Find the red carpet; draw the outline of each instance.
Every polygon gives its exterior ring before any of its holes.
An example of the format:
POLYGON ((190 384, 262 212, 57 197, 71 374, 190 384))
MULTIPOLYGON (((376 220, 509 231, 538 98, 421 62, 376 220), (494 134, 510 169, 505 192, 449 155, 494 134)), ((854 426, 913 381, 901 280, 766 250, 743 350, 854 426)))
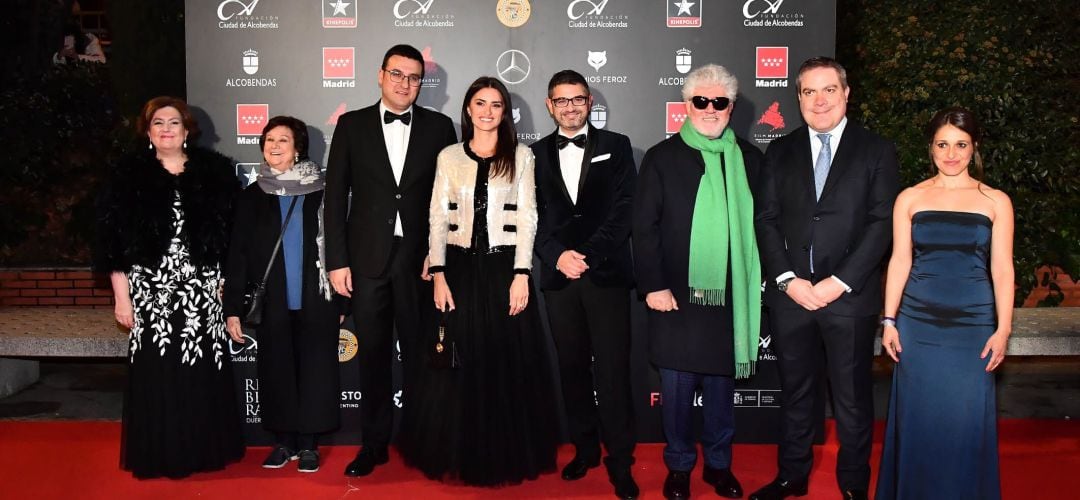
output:
MULTIPOLYGON (((366 499, 417 498, 541 498, 606 499, 614 497, 602 469, 595 469, 584 479, 570 484, 553 473, 532 482, 499 490, 446 485, 426 480, 422 475, 401 465, 400 459, 392 455, 390 463, 364 479, 345 478, 341 473, 356 451, 356 447, 323 447, 323 469, 314 474, 300 474, 293 468, 266 470, 259 467, 267 448, 250 448, 245 459, 223 471, 199 474, 184 480, 136 480, 118 468, 119 424, 114 422, 0 422, 0 499, 117 499, 205 498, 210 499, 327 499, 350 498, 366 499)), ((1075 499, 1080 488, 1080 423, 1067 421, 1003 420, 1000 426, 1001 468, 1005 499, 1075 499)), ((734 471, 748 492, 770 480, 775 473, 775 445, 736 445, 734 471)), ((807 500, 837 499, 834 471, 836 446, 830 421, 828 443, 815 449, 815 467, 807 500)), ((661 488, 666 472, 661 460, 661 444, 646 444, 638 447, 635 475, 643 491, 643 498, 661 499, 661 488)), ((694 474, 692 493, 699 498, 719 498, 700 480, 700 464, 694 474)), ((573 456, 571 447, 562 447, 559 463, 564 464, 573 456)), ((880 447, 880 422, 874 452, 875 473, 880 447)))

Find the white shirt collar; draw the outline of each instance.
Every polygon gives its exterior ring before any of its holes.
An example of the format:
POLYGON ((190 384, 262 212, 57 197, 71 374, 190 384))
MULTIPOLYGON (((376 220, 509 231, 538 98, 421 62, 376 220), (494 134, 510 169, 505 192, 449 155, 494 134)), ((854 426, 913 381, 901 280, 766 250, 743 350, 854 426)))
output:
POLYGON ((838 140, 842 135, 848 120, 845 115, 841 120, 832 130, 824 131, 817 131, 808 125, 808 130, 811 140, 817 140, 817 134, 826 133, 831 134, 831 138, 830 143, 833 140, 838 140))
POLYGON ((380 112, 379 111, 380 120, 384 116, 386 112, 390 112, 396 114, 402 114, 409 113, 413 110, 413 105, 410 105, 406 110, 401 113, 397 113, 391 110, 385 105, 380 98, 379 104, 379 108, 380 112))

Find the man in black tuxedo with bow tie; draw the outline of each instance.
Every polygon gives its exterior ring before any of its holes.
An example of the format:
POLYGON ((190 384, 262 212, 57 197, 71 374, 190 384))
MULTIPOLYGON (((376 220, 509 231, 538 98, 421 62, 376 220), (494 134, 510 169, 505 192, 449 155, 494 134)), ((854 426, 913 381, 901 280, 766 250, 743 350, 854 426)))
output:
POLYGON ((433 311, 431 285, 425 282, 428 233, 428 212, 438 152, 457 141, 452 121, 446 116, 414 105, 424 73, 423 55, 413 46, 397 45, 386 51, 377 79, 382 94, 379 103, 341 115, 333 135, 327 167, 325 205, 326 260, 330 281, 337 293, 351 298, 357 333, 362 398, 361 409, 362 449, 344 472, 350 476, 366 476, 374 467, 387 461, 393 422, 392 379, 393 333, 396 327, 402 357, 405 393, 421 358, 417 343, 433 311))
POLYGON ((831 391, 840 444, 836 475, 844 499, 866 499, 869 485, 873 419, 872 380, 873 347, 878 317, 882 309, 881 265, 892 241, 892 207, 899 188, 897 155, 893 144, 845 117, 849 89, 844 68, 832 58, 816 57, 802 63, 796 82, 801 113, 806 124, 769 144, 756 211, 756 228, 766 284, 765 296, 781 380, 783 431, 778 457, 779 472, 775 480, 749 496, 750 500, 776 500, 805 494, 812 465, 813 423, 821 410, 816 400, 826 373, 831 391))
POLYGON ((563 396, 567 412, 570 438, 576 448, 576 456, 562 471, 563 480, 578 480, 600 463, 602 441, 609 455, 603 461, 619 498, 636 498, 640 492, 630 473, 636 440, 630 382, 630 290, 633 285, 633 268, 629 241, 636 172, 630 141, 625 135, 598 129, 587 122, 593 100, 585 78, 573 70, 557 72, 549 81, 547 107, 559 128, 531 146, 535 156, 539 220, 535 248, 543 265, 539 284, 544 293, 551 330, 558 353, 563 396))

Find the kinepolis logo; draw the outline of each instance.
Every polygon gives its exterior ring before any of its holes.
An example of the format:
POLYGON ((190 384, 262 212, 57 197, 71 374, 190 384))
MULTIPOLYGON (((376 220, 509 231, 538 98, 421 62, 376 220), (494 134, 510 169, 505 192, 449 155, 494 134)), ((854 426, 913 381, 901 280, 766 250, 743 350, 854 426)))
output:
POLYGON ((498 58, 496 62, 496 71, 499 78, 504 82, 512 85, 521 83, 528 77, 531 69, 531 63, 528 57, 524 52, 515 49, 511 49, 503 52, 498 58))
MULTIPOLYGON (((243 187, 246 187, 257 181, 258 175, 258 168, 261 163, 237 163, 235 166, 235 172, 243 187)), ((250 346, 250 348, 255 348, 255 343, 245 344, 241 346, 250 346)), ((230 339, 230 347, 233 345, 230 339)), ((231 352, 235 355, 238 352, 231 352)))
MULTIPOLYGON (((584 76, 589 84, 624 84, 628 83, 628 75, 623 74, 597 74, 584 76)), ((599 73, 601 67, 603 67, 608 63, 607 51, 595 51, 587 50, 586 61, 589 66, 593 67, 596 72, 599 73)))
POLYGON ((761 88, 782 87, 788 87, 788 47, 757 47, 755 57, 756 76, 755 87, 761 88))
POLYGON ((629 16, 622 14, 603 13, 610 0, 572 0, 567 7, 568 27, 572 29, 622 29, 630 27, 629 16))
POLYGON ((686 106, 682 101, 678 102, 667 102, 665 106, 666 116, 666 123, 665 130, 666 134, 674 134, 678 133, 687 117, 686 106))
POLYGON ((355 47, 322 47, 322 75, 324 88, 354 88, 356 84, 355 79, 355 47))
POLYGON ((753 140, 759 144, 768 144, 773 140, 782 136, 786 126, 784 117, 780 111, 780 105, 778 101, 774 101, 759 118, 755 125, 755 129, 753 133, 753 140), (764 129, 768 126, 768 130, 764 129))
MULTIPOLYGON (((237 78, 227 78, 225 84, 226 87, 276 87, 276 78, 253 78, 239 77, 237 78)), ((242 70, 248 75, 255 75, 259 70, 259 59, 258 52, 252 49, 242 52, 242 70)))
POLYGON ((269 115, 268 104, 236 104, 236 119, 237 145, 258 145, 263 128, 269 119, 269 115))
MULTIPOLYGON (((692 59, 691 50, 684 47, 675 51, 675 69, 681 74, 686 74, 692 69, 692 59)), ((658 81, 658 86, 682 86, 685 82, 685 77, 679 76, 661 76, 658 81)))
POLYGON ((327 0, 322 0, 322 24, 323 28, 355 28, 357 25, 357 12, 356 3, 347 3, 340 0, 329 1, 327 0))
POLYGON ((592 125, 599 129, 603 129, 606 125, 608 115, 606 106, 599 104, 594 104, 590 110, 589 121, 592 125))
POLYGON ((454 14, 448 14, 428 13, 435 0, 398 0, 393 4, 392 11, 395 18, 394 27, 419 28, 451 28, 455 26, 454 14))
POLYGON ((667 27, 672 28, 697 28, 701 26, 702 22, 702 7, 703 1, 691 2, 687 0, 680 0, 676 2, 669 0, 667 2, 667 27))
POLYGON ((743 25, 749 27, 774 27, 778 28, 793 27, 804 27, 805 14, 792 12, 785 9, 781 12, 781 6, 785 0, 746 0, 742 7, 742 12, 744 18, 743 25))
POLYGON ((241 0, 225 0, 219 3, 216 11, 219 29, 278 29, 278 17, 269 15, 255 16, 255 10, 260 0, 250 0, 246 2, 241 0))

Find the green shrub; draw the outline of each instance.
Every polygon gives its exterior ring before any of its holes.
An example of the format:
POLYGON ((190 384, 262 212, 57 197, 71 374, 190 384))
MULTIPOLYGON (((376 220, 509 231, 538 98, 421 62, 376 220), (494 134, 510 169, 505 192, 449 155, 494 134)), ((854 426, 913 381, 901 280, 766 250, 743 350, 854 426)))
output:
POLYGON ((3 166, 0 170, 0 220, 0 265, 67 265, 89 263, 89 246, 93 225, 93 193, 98 180, 118 148, 118 120, 105 66, 94 63, 71 63, 48 68, 40 78, 19 80, 0 93, 0 129, 4 130, 5 140, 3 166))
POLYGON ((908 186, 930 176, 930 165, 923 128, 935 112, 952 104, 967 107, 980 117, 985 131, 980 150, 986 166, 986 183, 1011 195, 1016 212, 1015 253, 1019 304, 1037 282, 1033 271, 1042 264, 1057 264, 1076 279, 1080 254, 1080 219, 1075 214, 1080 188, 1080 139, 1078 86, 1077 19, 1073 1, 990 0, 976 3, 898 0, 838 0, 838 57, 848 69, 852 92, 849 114, 898 144, 903 182, 908 186))

